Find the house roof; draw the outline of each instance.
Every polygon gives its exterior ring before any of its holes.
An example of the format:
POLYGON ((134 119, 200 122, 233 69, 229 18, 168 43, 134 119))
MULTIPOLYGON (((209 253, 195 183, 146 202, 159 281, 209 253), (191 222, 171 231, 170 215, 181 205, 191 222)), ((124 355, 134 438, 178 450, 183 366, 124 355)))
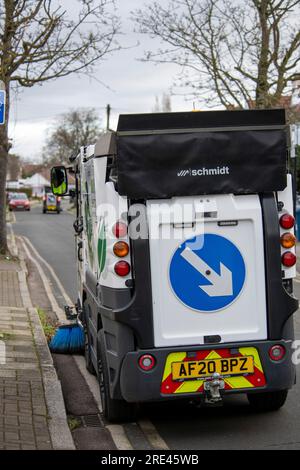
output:
POLYGON ((28 178, 27 178, 24 180, 24 184, 32 187, 39 186, 49 185, 50 183, 50 178, 46 179, 43 175, 39 173, 35 173, 35 174, 28 178))

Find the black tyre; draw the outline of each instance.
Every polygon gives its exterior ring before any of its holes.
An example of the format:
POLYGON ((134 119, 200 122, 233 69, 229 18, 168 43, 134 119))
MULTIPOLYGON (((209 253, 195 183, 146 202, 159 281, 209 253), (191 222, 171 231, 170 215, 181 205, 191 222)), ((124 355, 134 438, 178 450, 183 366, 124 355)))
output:
POLYGON ((43 209, 43 214, 46 214, 46 209, 43 209))
POLYGON ((83 320, 85 335, 85 356, 86 368, 91 374, 96 375, 96 371, 92 362, 91 357, 91 346, 90 335, 88 327, 88 312, 89 306, 86 300, 83 305, 83 320))
POLYGON ((113 399, 110 397, 109 376, 108 366, 106 357, 104 332, 101 330, 98 335, 98 377, 102 407, 104 416, 109 422, 124 422, 135 421, 137 413, 137 405, 135 404, 129 403, 124 400, 113 399))
POLYGON ((247 395, 249 403, 250 403, 251 407, 258 411, 275 411, 280 409, 285 403, 288 394, 288 390, 283 390, 281 391, 269 392, 255 393, 251 394, 251 393, 247 395))

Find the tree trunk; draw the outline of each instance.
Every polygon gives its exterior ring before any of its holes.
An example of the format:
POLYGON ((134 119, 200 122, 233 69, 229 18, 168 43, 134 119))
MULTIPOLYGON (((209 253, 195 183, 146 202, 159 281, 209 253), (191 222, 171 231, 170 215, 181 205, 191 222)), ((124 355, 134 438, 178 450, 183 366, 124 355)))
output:
POLYGON ((7 164, 8 154, 10 146, 8 135, 9 104, 9 84, 5 84, 6 98, 5 124, 0 126, 0 254, 6 254, 8 250, 7 245, 6 217, 6 186, 7 164))
POLYGON ((261 29, 261 41, 259 61, 258 66, 256 96, 256 108, 265 108, 269 106, 268 98, 269 94, 268 74, 269 66, 269 62, 268 55, 269 57, 270 35, 270 31, 268 27, 268 16, 267 12, 268 6, 268 0, 262 0, 261 4, 257 8, 258 10, 261 29))

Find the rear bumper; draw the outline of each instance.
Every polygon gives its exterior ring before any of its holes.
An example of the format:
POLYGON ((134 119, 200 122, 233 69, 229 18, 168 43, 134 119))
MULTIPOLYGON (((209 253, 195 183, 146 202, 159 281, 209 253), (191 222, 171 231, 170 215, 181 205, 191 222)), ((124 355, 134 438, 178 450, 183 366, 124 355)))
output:
POLYGON ((23 206, 21 207, 11 206, 8 208, 12 211, 23 211, 30 210, 30 206, 23 206))
POLYGON ((208 345, 176 348, 163 348, 143 350, 127 353, 122 364, 120 376, 120 383, 121 393, 124 399, 129 402, 145 402, 188 397, 200 397, 205 392, 201 391, 189 393, 174 393, 169 395, 161 392, 161 385, 163 378, 166 360, 169 354, 176 352, 198 351, 211 349, 215 350, 227 348, 234 349, 249 347, 255 347, 258 352, 265 377, 266 384, 262 387, 244 388, 237 388, 221 391, 225 394, 232 393, 242 393, 283 390, 291 388, 295 382, 295 366, 292 361, 292 341, 266 341, 235 344, 221 344, 208 347, 208 345), (138 359, 143 354, 152 354, 156 360, 156 364, 153 370, 146 372, 140 369, 138 365, 138 359), (268 352, 271 346, 277 344, 282 344, 286 349, 286 355, 281 361, 275 362, 270 359, 268 352))

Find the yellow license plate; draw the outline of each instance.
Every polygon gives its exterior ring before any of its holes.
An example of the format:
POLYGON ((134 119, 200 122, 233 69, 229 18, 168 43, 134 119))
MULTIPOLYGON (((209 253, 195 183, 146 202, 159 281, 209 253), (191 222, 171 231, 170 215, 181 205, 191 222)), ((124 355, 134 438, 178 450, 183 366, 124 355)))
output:
POLYGON ((211 377, 214 373, 218 373, 223 376, 241 375, 254 374, 254 360, 252 356, 244 356, 242 357, 221 358, 215 359, 207 359, 196 361, 174 362, 171 367, 172 371, 172 380, 184 380, 211 377))
POLYGON ((56 206, 48 206, 47 209, 50 210, 56 210, 56 206))

